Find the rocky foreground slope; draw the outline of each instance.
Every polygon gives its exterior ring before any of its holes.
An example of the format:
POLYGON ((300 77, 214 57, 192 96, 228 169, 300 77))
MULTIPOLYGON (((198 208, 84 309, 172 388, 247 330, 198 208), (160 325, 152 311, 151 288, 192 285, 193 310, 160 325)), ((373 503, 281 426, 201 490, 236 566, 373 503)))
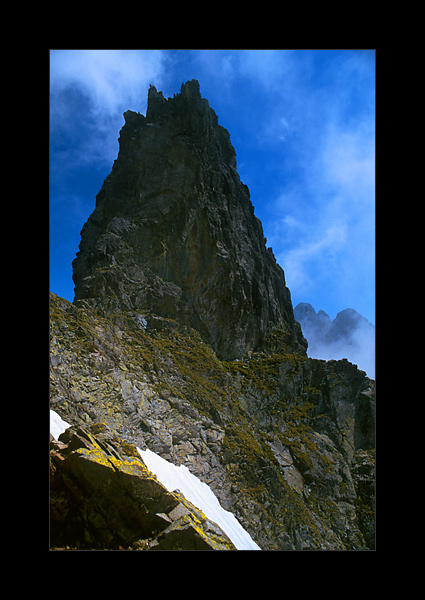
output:
POLYGON ((92 549, 170 550, 235 550, 235 546, 222 530, 184 497, 179 490, 169 492, 146 467, 134 446, 123 440, 105 425, 97 424, 84 428, 79 427, 69 428, 60 436, 60 440, 51 439, 51 540, 53 547, 76 549, 88 547, 92 549))
MULTIPOLYGON (((80 250, 73 265, 76 296, 74 304, 51 294, 51 408, 75 427, 106 427, 126 443, 151 450, 175 464, 182 464, 211 487, 225 509, 231 511, 261 549, 370 549, 374 547, 374 382, 347 360, 325 362, 307 358, 300 326, 295 320, 283 272, 265 243, 260 222, 256 219, 247 188, 240 181, 228 132, 219 126, 216 114, 200 95, 198 81, 184 84, 180 93, 167 100, 152 87, 146 116, 125 112, 126 123, 120 133, 120 153, 96 200, 96 208, 83 229, 80 250)), ((81 518, 89 533, 80 535, 74 546, 88 548, 96 544, 123 545, 118 536, 99 543, 84 509, 81 518)), ((52 528, 62 528, 67 517, 52 515, 52 528)))
MULTIPOLYGON (((152 450, 175 464, 184 464, 213 490, 224 508, 232 512, 262 549, 372 549, 374 542, 374 383, 347 361, 319 361, 283 351, 251 354, 251 358, 237 361, 221 361, 196 331, 172 320, 146 315, 146 323, 140 324, 137 317, 124 313, 100 317, 88 308, 79 308, 52 294, 51 304, 51 407, 71 424, 87 426, 103 423, 128 443, 152 450)), ((77 541, 84 547, 92 547, 89 539, 77 541)))

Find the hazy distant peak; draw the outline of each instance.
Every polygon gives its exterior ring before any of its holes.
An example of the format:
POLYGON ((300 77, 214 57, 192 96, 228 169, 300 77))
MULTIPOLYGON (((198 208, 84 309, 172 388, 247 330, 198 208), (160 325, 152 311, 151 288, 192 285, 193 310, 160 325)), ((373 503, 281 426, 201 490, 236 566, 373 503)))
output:
POLYGON ((310 303, 299 303, 294 310, 294 316, 301 325, 303 334, 308 341, 308 356, 315 358, 320 358, 325 360, 346 358, 367 372, 370 377, 375 378, 375 328, 366 318, 353 308, 347 308, 339 312, 333 321, 322 309, 317 312, 310 303))

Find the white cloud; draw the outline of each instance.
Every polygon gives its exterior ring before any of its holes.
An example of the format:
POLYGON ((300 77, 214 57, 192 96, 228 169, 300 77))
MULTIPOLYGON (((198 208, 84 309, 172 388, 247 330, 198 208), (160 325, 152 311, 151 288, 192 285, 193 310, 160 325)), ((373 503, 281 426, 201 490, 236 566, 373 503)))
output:
POLYGON ((124 106, 133 105, 138 106, 144 102, 146 86, 150 83, 160 83, 163 72, 163 56, 161 51, 111 50, 56 50, 51 52, 51 85, 53 89, 60 89, 76 87, 90 98, 92 110, 98 115, 111 117, 124 106))
POLYGON ((287 217, 284 221, 287 227, 296 227, 298 233, 304 229, 304 233, 299 240, 298 244, 277 256, 278 261, 284 268, 288 285, 291 290, 296 290, 298 294, 308 294, 319 285, 324 285, 329 278, 330 271, 335 275, 339 269, 338 264, 338 255, 347 244, 347 224, 333 221, 326 228, 307 226, 302 226, 291 217, 287 217))
POLYGON ((374 200, 375 172, 375 150, 373 124, 365 125, 364 127, 358 126, 354 129, 346 128, 331 123, 327 133, 320 157, 320 167, 323 171, 323 178, 325 183, 334 188, 338 188, 344 195, 353 196, 363 200, 371 205, 374 200))
POLYGON ((345 358, 366 372, 369 377, 375 378, 375 328, 360 318, 357 324, 349 333, 338 338, 329 340, 323 334, 323 330, 319 330, 307 323, 303 324, 303 332, 308 340, 308 356, 314 358, 327 360, 334 359, 339 360, 345 358))
MULTIPOLYGON (((301 149, 297 159, 303 164, 298 181, 283 189, 279 197, 271 206, 272 218, 265 225, 265 232, 286 275, 287 283, 293 294, 304 300, 325 295, 326 291, 333 296, 340 310, 352 305, 352 298, 358 298, 360 289, 369 290, 369 304, 373 297, 374 281, 374 262, 375 222, 374 218, 375 160, 373 127, 358 121, 356 128, 340 124, 330 117, 322 131, 322 135, 314 140, 314 153, 311 146, 301 149)), ((356 306, 360 313, 362 307, 356 306)))
POLYGON ((54 152, 54 164, 51 172, 53 177, 62 177, 64 172, 81 165, 99 165, 110 166, 117 155, 118 147, 118 133, 124 122, 122 114, 127 109, 144 112, 146 108, 148 84, 153 83, 161 86, 164 72, 164 56, 161 51, 83 50, 52 50, 50 56, 50 79, 51 105, 50 122, 52 140, 59 143, 54 152), (60 139, 67 140, 62 148, 60 139))

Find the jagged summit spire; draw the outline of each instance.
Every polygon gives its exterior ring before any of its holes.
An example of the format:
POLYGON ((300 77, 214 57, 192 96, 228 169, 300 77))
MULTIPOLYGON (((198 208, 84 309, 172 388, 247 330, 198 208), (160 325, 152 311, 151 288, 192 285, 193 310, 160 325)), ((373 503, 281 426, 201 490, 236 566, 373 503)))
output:
MULTIPOLYGON (((200 85, 198 80, 194 79, 181 84, 180 94, 174 94, 174 98, 165 98, 162 91, 158 91, 156 87, 152 84, 150 86, 148 92, 148 100, 147 113, 146 115, 148 119, 152 118, 160 112, 161 108, 165 108, 166 103, 171 103, 171 105, 177 105, 179 109, 179 104, 182 98, 189 103, 195 104, 202 100, 200 90, 200 85)), ((204 99, 204 104, 209 108, 208 101, 204 99)))
MULTIPOLYGON (((173 98, 165 98, 162 91, 158 91, 155 85, 150 84, 148 92, 148 98, 146 116, 147 122, 152 122, 162 118, 173 116, 178 112, 185 108, 187 109, 189 105, 193 108, 201 109, 201 112, 207 113, 211 112, 211 124, 217 125, 218 121, 216 113, 209 106, 208 100, 201 98, 200 85, 198 80, 194 79, 181 84, 180 93, 174 94, 173 98)), ((140 124, 144 121, 144 116, 129 110, 123 114, 126 122, 130 119, 135 119, 135 114, 140 124)))
POLYGON ((193 98, 201 98, 200 88, 200 84, 198 80, 194 79, 186 82, 187 83, 182 83, 181 87, 181 91, 180 93, 188 99, 193 98))
MULTIPOLYGON (((201 134, 207 130, 219 128, 218 118, 214 110, 210 108, 208 100, 201 97, 199 81, 194 79, 182 84, 180 92, 176 94, 171 98, 165 98, 162 91, 158 91, 154 85, 151 85, 148 92, 148 102, 146 116, 147 122, 160 124, 166 121, 173 121, 173 125, 190 132, 201 134)), ((230 142, 230 138, 227 131, 222 128, 224 132, 225 130, 230 142)), ((232 146, 233 154, 234 150, 232 146)))
MULTIPOLYGON (((181 86, 180 95, 188 100, 192 100, 201 99, 200 85, 199 80, 193 79, 186 82, 183 82, 181 86)), ((149 106, 149 102, 154 101, 154 103, 158 97, 162 101, 168 101, 164 98, 162 90, 158 92, 156 85, 150 84, 148 94, 148 108, 149 106)), ((174 94, 175 99, 179 94, 174 94)))
POLYGON ((150 85, 148 93, 148 101, 146 117, 148 118, 153 118, 155 114, 161 106, 167 101, 164 97, 162 91, 158 92, 154 85, 150 85))
POLYGON ((285 345, 290 349, 305 352, 306 343, 294 318, 289 291, 286 287, 283 270, 278 266, 270 249, 266 249, 261 222, 255 217, 248 188, 242 183, 236 170, 236 156, 228 131, 219 125, 217 115, 201 95, 199 81, 192 80, 182 84, 180 93, 168 99, 152 85, 149 89, 146 117, 131 111, 124 112, 125 124, 120 133, 118 156, 96 199, 96 208, 82 230, 80 249, 73 263, 76 302, 83 299, 104 312, 128 310, 142 314, 151 313, 177 320, 198 330, 221 357, 232 359, 263 346, 269 332, 278 326, 285 345))

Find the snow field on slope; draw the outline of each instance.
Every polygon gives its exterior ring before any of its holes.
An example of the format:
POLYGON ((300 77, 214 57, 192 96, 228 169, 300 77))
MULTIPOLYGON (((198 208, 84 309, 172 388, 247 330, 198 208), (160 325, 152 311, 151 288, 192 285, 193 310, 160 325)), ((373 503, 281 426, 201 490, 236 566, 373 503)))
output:
POLYGON ((238 550, 260 550, 259 546, 254 542, 248 533, 240 524, 232 513, 223 509, 210 487, 191 473, 185 465, 175 466, 148 449, 144 452, 137 448, 148 469, 157 476, 158 480, 171 492, 176 489, 180 490, 187 499, 204 513, 207 518, 218 524, 231 540, 238 550))
POLYGON ((59 435, 65 431, 71 425, 63 420, 55 411, 50 409, 50 432, 57 441, 59 436, 59 435))

